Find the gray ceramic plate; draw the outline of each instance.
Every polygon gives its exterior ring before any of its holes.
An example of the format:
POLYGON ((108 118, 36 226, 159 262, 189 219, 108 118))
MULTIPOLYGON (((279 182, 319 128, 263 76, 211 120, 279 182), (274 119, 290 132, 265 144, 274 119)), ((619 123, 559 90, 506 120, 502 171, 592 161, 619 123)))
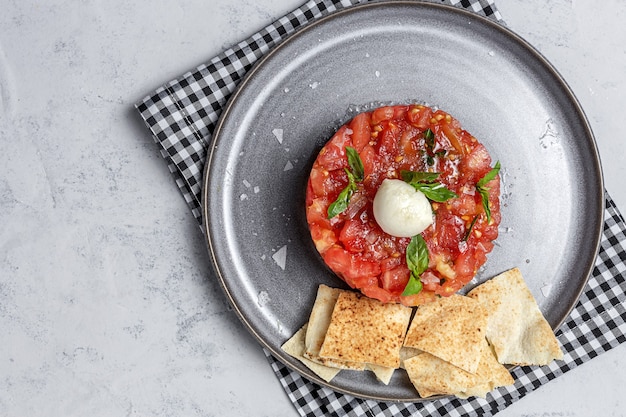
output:
POLYGON ((404 372, 397 371, 388 387, 376 381, 372 373, 342 372, 327 385, 297 361, 281 352, 280 346, 306 322, 319 284, 343 287, 343 283, 325 268, 311 241, 305 218, 304 195, 309 171, 316 154, 334 131, 357 111, 379 103, 423 102, 442 108, 458 118, 463 126, 486 145, 494 159, 502 161, 502 224, 497 245, 475 281, 480 282, 514 266, 520 267, 547 320, 556 329, 572 309, 594 265, 601 233, 604 199, 601 169, 593 135, 578 102, 554 68, 527 43, 500 25, 459 9, 426 3, 389 1, 354 7, 311 24, 272 50, 249 74, 224 110, 215 132, 204 185, 204 215, 210 252, 225 293, 245 325, 274 356, 313 381, 356 396, 384 400, 420 401, 404 372))

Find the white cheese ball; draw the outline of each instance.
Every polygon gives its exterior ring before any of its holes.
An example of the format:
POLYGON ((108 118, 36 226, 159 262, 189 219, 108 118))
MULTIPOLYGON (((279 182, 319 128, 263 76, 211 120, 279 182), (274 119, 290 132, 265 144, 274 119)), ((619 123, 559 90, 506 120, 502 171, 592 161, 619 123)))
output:
POLYGON ((433 218, 432 209, 429 201, 425 195, 412 186, 401 180, 395 179, 385 179, 380 186, 373 200, 373 211, 375 219, 383 231, 393 236, 400 237, 412 237, 422 232, 433 223, 433 218))

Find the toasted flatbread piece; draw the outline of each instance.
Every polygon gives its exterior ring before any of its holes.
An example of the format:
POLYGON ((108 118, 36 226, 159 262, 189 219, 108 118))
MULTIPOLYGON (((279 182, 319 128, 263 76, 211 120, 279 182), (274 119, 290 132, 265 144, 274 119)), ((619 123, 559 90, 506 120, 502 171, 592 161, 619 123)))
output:
POLYGON ((454 295, 447 297, 442 297, 430 303, 425 304, 418 307, 407 334, 404 346, 420 349, 468 372, 475 373, 480 360, 482 341, 485 337, 487 322, 487 313, 480 303, 473 299, 460 295, 454 295))
POLYGON ((410 380, 422 398, 426 398, 435 395, 454 395, 463 392, 476 385, 478 380, 476 375, 465 371, 435 356, 428 353, 421 353, 404 361, 404 365, 410 380))
POLYGON ((305 345, 305 337, 307 326, 306 324, 301 328, 286 342, 281 347, 281 349, 301 362, 324 380, 329 383, 337 374, 340 370, 339 369, 325 366, 312 361, 304 357, 305 345))
POLYGON ((379 381, 386 385, 388 385, 394 373, 396 368, 385 367, 377 365, 371 364, 366 364, 366 370, 372 371, 376 376, 379 381))
POLYGON ((341 360, 333 358, 326 358, 318 356, 311 356, 310 359, 311 360, 322 365, 339 369, 362 371, 366 370, 366 363, 348 361, 346 360, 341 360))
POLYGON ((515 268, 501 274, 469 291, 468 296, 479 301, 488 312, 488 322, 486 336, 493 348, 499 362, 503 364, 526 365, 545 365, 556 359, 563 359, 563 354, 553 331, 539 309, 535 299, 526 284, 519 269, 515 268))
POLYGON ((330 287, 322 284, 318 287, 316 298, 309 318, 307 331, 305 338, 305 351, 303 355, 307 359, 325 366, 341 369, 361 370, 365 370, 365 363, 355 363, 351 361, 334 358, 324 358, 320 357, 320 350, 330 324, 332 315, 337 299, 341 293, 348 291, 330 287))
POLYGON ((305 339, 306 355, 312 357, 318 356, 322 344, 331 319, 332 313, 337 299, 342 290, 336 288, 332 288, 322 284, 318 288, 316 299, 309 317, 308 325, 305 339))
POLYGON ((485 339, 483 346, 480 362, 476 372, 476 384, 463 391, 456 394, 459 398, 467 398, 472 396, 485 398, 486 394, 497 387, 514 384, 514 380, 509 371, 506 367, 498 362, 491 348, 485 339))
POLYGON ((322 358, 358 363, 371 364, 391 368, 398 368, 400 363, 399 353, 406 333, 411 314, 411 308, 399 304, 385 303, 366 297, 359 293, 347 291, 339 293, 332 315, 319 355, 322 358))
POLYGON ((498 387, 512 384, 514 380, 507 369, 497 361, 487 342, 483 339, 481 346, 481 357, 476 373, 469 373, 437 357, 426 353, 422 353, 406 359, 403 363, 411 381, 422 398, 426 398, 435 395, 454 395, 464 399, 472 396, 485 397, 487 393, 498 387))
POLYGON ((312 361, 328 367, 361 371, 365 370, 365 364, 331 358, 324 358, 320 357, 320 350, 324 341, 337 299, 341 293, 347 291, 336 288, 332 288, 326 285, 322 284, 317 289, 317 293, 309 319, 308 325, 305 338, 305 350, 303 356, 312 361))
POLYGON ((400 351, 400 361, 401 359, 400 368, 404 368, 404 361, 413 357, 421 353, 423 353, 424 352, 418 349, 405 346, 403 346, 400 351))

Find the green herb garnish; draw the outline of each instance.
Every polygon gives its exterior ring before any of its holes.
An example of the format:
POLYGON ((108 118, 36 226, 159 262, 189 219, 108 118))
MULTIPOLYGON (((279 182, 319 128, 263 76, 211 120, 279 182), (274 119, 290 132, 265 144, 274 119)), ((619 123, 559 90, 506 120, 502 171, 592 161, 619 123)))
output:
POLYGON ((346 146, 346 153, 350 170, 343 168, 348 177, 348 184, 340 193, 335 201, 329 205, 327 214, 329 219, 333 218, 347 209, 352 195, 358 190, 357 182, 363 181, 364 175, 364 169, 362 161, 357 151, 354 148, 346 146))
POLYGON ((348 176, 349 182, 347 186, 342 190, 335 201, 329 205, 328 212, 328 218, 330 219, 336 216, 347 209, 350 200, 357 188, 356 183, 354 177, 351 172, 346 169, 345 170, 348 176))
POLYGON ((412 185, 416 183, 425 182, 433 182, 439 177, 440 173, 432 172, 420 172, 414 171, 402 170, 401 173, 402 179, 406 182, 412 185))
POLYGON ((483 207, 487 218, 487 222, 491 222, 491 213, 489 201, 489 188, 485 185, 494 179, 495 179, 498 174, 500 170, 500 163, 501 162, 497 161, 494 167, 482 178, 477 182, 476 187, 477 190, 481 196, 483 207))
POLYGON ((463 239, 463 241, 467 241, 469 238, 472 230, 478 218, 478 216, 474 216, 473 220, 471 222, 465 235, 463 239))
POLYGON ((411 185, 417 190, 421 192, 429 199, 436 202, 444 202, 449 199, 458 197, 455 193, 450 190, 441 183, 434 181, 439 177, 440 173, 420 172, 402 170, 401 172, 401 176, 404 181, 411 185))
POLYGON ((426 162, 428 166, 432 166, 435 163, 433 155, 435 143, 435 136, 433 131, 430 128, 423 132, 425 142, 426 154, 426 162))
POLYGON ((433 150, 435 143, 435 136, 433 131, 429 128, 424 132, 424 134, 425 144, 428 149, 433 150))
POLYGON ((358 153, 354 148, 347 146, 346 151, 348 162, 353 176, 355 181, 363 181, 364 175, 364 167, 361 159, 358 153))
POLYGON ((401 296, 407 296, 417 294, 422 291, 422 284, 420 280, 421 274, 427 269, 429 262, 429 255, 427 246, 425 241, 421 235, 413 236, 406 250, 406 259, 407 265, 410 271, 410 277, 401 296))

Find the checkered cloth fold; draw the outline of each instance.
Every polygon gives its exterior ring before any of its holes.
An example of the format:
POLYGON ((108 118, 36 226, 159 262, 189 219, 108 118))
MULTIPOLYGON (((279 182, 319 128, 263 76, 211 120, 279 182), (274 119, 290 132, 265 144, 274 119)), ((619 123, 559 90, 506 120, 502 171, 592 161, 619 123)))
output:
MULTIPOLYGON (((387 403, 355 398, 312 383, 289 369, 265 351, 271 366, 298 412, 303 416, 397 416, 420 415, 441 416, 488 416, 493 415, 540 386, 621 343, 626 340, 626 224, 607 192, 604 228, 600 251, 591 277, 578 304, 558 331, 557 336, 565 351, 565 359, 543 367, 519 367, 514 370, 515 384, 495 390, 484 399, 476 398, 465 400, 447 398, 420 403, 387 403)), ((178 187, 197 221, 201 226, 201 186, 204 166, 213 131, 223 106, 251 66, 269 50, 306 23, 333 12, 368 0, 310 0, 302 6, 195 69, 166 84, 140 102, 136 106, 159 146, 178 187)), ((467 9, 499 22, 502 18, 492 0, 442 0, 433 1, 467 9)))

